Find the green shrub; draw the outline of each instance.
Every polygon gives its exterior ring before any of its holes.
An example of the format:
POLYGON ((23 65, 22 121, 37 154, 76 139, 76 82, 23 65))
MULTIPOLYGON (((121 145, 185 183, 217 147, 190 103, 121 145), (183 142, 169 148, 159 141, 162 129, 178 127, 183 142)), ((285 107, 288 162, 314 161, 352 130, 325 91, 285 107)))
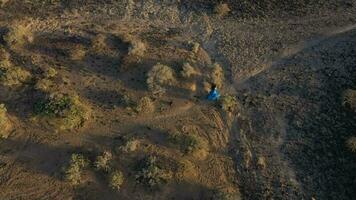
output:
POLYGON ((98 155, 94 164, 96 169, 99 170, 101 170, 105 172, 110 172, 112 168, 112 161, 113 157, 111 153, 106 151, 101 155, 99 157, 98 155))
POLYGON ((116 190, 120 190, 120 188, 121 188, 123 184, 125 179, 124 180, 124 176, 122 172, 117 170, 116 170, 110 174, 109 180, 109 184, 112 189, 116 190))
POLYGON ((174 71, 168 66, 159 63, 155 65, 154 65, 152 69, 150 70, 148 74, 147 83, 149 90, 150 90, 156 93, 158 92, 162 93, 163 92, 164 93, 165 91, 163 87, 167 85, 172 85, 176 82, 175 75, 174 71))
POLYGON ((7 138, 12 128, 12 124, 9 119, 7 115, 7 110, 4 104, 0 104, 0 138, 7 138))
POLYGON ((88 166, 88 162, 84 157, 83 155, 79 154, 72 154, 71 159, 68 165, 65 169, 65 179, 71 183, 73 185, 77 185, 81 183, 82 181, 82 175, 83 169, 84 169, 88 166))
POLYGON ((85 121, 88 120, 90 113, 90 109, 82 103, 80 101, 78 95, 69 96, 68 94, 58 93, 53 93, 41 101, 35 103, 34 108, 34 113, 42 117, 48 117, 49 123, 62 130, 70 130, 70 129, 82 127, 85 121))
POLYGON ((140 184, 144 185, 152 189, 156 188, 163 184, 167 182, 167 175, 165 171, 159 166, 157 162, 157 158, 153 156, 150 156, 140 161, 137 167, 136 182, 140 184))
POLYGON ((231 95, 227 95, 223 96, 220 100, 220 105, 223 110, 227 112, 233 112, 237 110, 238 108, 238 103, 236 97, 231 95))
POLYGON ((192 135, 185 134, 181 134, 176 132, 177 133, 170 134, 168 138, 168 141, 172 144, 179 147, 180 150, 184 153, 191 153, 198 149, 200 145, 199 140, 196 136, 192 135))

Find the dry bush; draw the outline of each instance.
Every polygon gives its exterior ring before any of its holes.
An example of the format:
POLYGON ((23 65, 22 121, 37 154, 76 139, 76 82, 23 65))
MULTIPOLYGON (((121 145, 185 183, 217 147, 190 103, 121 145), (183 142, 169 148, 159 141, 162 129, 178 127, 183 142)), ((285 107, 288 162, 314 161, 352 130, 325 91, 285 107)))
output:
POLYGON ((87 159, 85 159, 83 155, 77 154, 72 154, 71 159, 67 167, 65 167, 65 179, 71 183, 73 185, 77 185, 81 183, 82 181, 82 173, 84 169, 88 166, 88 162, 87 159))
POLYGON ((169 143, 170 143, 175 146, 179 147, 179 148, 182 152, 186 154, 191 153, 198 150, 199 149, 201 145, 200 143, 200 139, 194 135, 181 133, 176 132, 171 134, 170 134, 168 138, 169 143))
POLYGON ((9 28, 9 32, 4 36, 4 39, 7 45, 11 47, 20 47, 26 44, 27 43, 32 43, 34 39, 34 36, 32 31, 30 27, 31 24, 30 21, 20 21, 18 22, 14 22, 14 24, 9 28))
POLYGON ((352 109, 355 113, 356 111, 356 90, 349 89, 345 91, 343 95, 343 105, 348 107, 352 109))
POLYGON ((140 141, 132 137, 123 137, 121 143, 119 147, 117 148, 118 152, 123 152, 127 153, 132 152, 137 150, 140 144, 140 141))
POLYGON ((123 184, 125 179, 123 173, 121 171, 117 170, 116 170, 110 174, 109 180, 109 184, 112 189, 116 190, 120 190, 120 188, 121 188, 123 184))
POLYGON ((146 44, 143 42, 138 38, 128 34, 124 34, 126 35, 121 35, 121 37, 124 42, 129 44, 128 53, 129 56, 139 57, 143 56, 146 51, 146 44))
POLYGON ((76 128, 82 127, 89 118, 90 114, 90 109, 84 104, 80 101, 79 96, 75 94, 70 96, 71 95, 67 94, 56 92, 57 93, 52 93, 48 95, 41 101, 35 103, 34 110, 35 114, 43 118, 47 119, 50 124, 57 128, 61 130, 70 130, 76 128))
POLYGON ((221 3, 217 4, 214 8, 214 14, 215 12, 218 16, 223 17, 227 15, 232 10, 228 7, 230 6, 226 3, 221 3))
POLYGON ((34 87, 37 91, 38 90, 45 92, 50 92, 53 87, 54 87, 54 83, 50 80, 45 78, 43 79, 41 79, 37 81, 34 87))
POLYGON ((10 61, 6 60, 4 60, 0 62, 0 82, 2 85, 9 86, 19 86, 23 84, 28 82, 31 78, 31 74, 28 71, 16 66, 13 66, 10 61))
POLYGON ((8 2, 10 1, 8 0, 0 0, 0 8, 1 8, 8 2))
POLYGON ((44 70, 43 71, 43 76, 46 78, 53 78, 57 75, 57 71, 53 68, 51 67, 49 67, 44 70))
POLYGON ((257 165, 260 169, 264 169, 268 166, 267 165, 265 157, 261 156, 259 158, 258 156, 257 165))
POLYGON ((199 74, 197 70, 192 66, 188 63, 184 63, 182 69, 181 73, 182 77, 187 78, 191 78, 189 77, 195 76, 199 74))
POLYGON ((6 138, 8 137, 10 132, 12 128, 12 124, 9 119, 7 115, 7 110, 4 104, 0 104, 0 138, 6 138))
POLYGON ((227 112, 233 112, 237 111, 238 107, 238 105, 239 105, 235 96, 230 95, 227 95, 223 96, 220 100, 220 105, 223 110, 227 112))
POLYGON ((164 184, 169 180, 170 176, 170 172, 165 170, 158 164, 157 159, 157 158, 153 156, 150 156, 145 158, 139 162, 137 167, 136 182, 140 184, 144 185, 151 189, 157 189, 160 185, 164 184))
POLYGON ((164 93, 165 91, 163 87, 167 85, 173 85, 176 81, 175 77, 175 73, 173 69, 172 69, 168 66, 158 63, 157 64, 153 66, 153 68, 149 71, 147 81, 148 87, 151 91, 155 93, 159 92, 163 92, 164 93))
POLYGON ((346 141, 346 145, 349 150, 355 153, 356 153, 356 137, 351 137, 346 141))
MULTIPOLYGON (((86 52, 85 48, 81 45, 76 45, 75 47, 69 50, 69 54, 71 59, 75 61, 79 61, 84 59, 86 55, 87 52, 86 52)), ((99 43, 99 46, 101 45, 103 45, 99 43)), ((99 47, 97 46, 96 48, 101 48, 99 47)), ((101 41, 100 41, 98 42, 103 42, 101 41)))
POLYGON ((107 151, 105 151, 102 155, 98 156, 97 157, 95 162, 94 165, 97 170, 101 170, 105 172, 110 172, 112 168, 112 161, 113 157, 111 153, 107 151))
POLYGON ((136 107, 136 112, 144 114, 153 113, 155 111, 155 107, 154 103, 150 97, 144 97, 140 99, 136 107))
POLYGON ((212 82, 217 86, 217 88, 221 89, 223 85, 224 81, 224 73, 223 69, 220 64, 216 63, 213 66, 212 72, 211 75, 212 82))

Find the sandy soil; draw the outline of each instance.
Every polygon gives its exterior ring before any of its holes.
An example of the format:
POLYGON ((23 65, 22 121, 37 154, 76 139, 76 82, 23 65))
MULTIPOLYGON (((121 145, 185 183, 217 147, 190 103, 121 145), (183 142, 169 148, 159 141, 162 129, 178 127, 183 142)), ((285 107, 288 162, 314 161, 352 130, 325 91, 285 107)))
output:
POLYGON ((231 13, 222 18, 214 13, 215 1, 91 1, 35 1, 3 0, 0 12, 0 47, 10 54, 12 63, 30 72, 34 79, 16 88, 0 85, 0 102, 6 105, 13 130, 7 138, 0 140, 0 199, 12 200, 17 199, 224 199, 214 196, 214 192, 221 191, 234 194, 230 199, 353 199, 356 194, 356 157, 345 146, 345 141, 356 133, 356 115, 343 107, 342 95, 345 90, 356 88, 356 8, 353 1, 335 2, 321 6, 317 3, 292 3, 288 1, 272 6, 264 1, 257 4, 226 1, 231 9, 231 13), (41 96, 35 88, 42 71, 51 67, 58 71, 54 82, 62 90, 76 93, 84 104, 91 109, 90 117, 83 127, 70 130, 58 130, 46 122, 36 119, 33 108, 41 96), (92 166, 83 172, 82 183, 74 187, 63 178, 63 169, 73 153, 83 154, 92 162, 105 150, 113 153, 116 167, 122 171, 126 179, 119 192, 110 188, 105 174, 95 171, 92 166), (225 78, 221 94, 236 95, 239 107, 235 113, 226 113, 216 103, 206 101, 203 82, 211 64, 220 63, 224 70, 225 78), (165 168, 169 168, 172 178, 158 189, 153 191, 136 181, 135 164, 148 155, 155 155, 165 168), (168 64, 177 75, 178 83, 168 88, 167 93, 160 97, 153 96, 146 84, 147 74, 155 63, 168 64), (179 76, 183 63, 191 59, 191 42, 200 44, 196 64, 201 74, 192 80, 197 84, 197 90, 190 90, 181 86, 188 81, 179 76), (200 150, 191 154, 185 154, 168 142, 168 135, 174 132, 194 134, 203 144, 200 150), (10 29, 19 24, 25 24, 29 35, 33 35, 32 41, 20 46, 9 45, 4 37, 10 29), (138 113, 122 102, 125 96, 135 103, 145 96, 151 97, 155 106, 153 113, 138 113), (123 35, 130 35, 145 43, 147 48, 144 54, 137 57, 129 57, 130 45, 123 39, 123 35), (128 152, 117 151, 120 141, 128 137, 137 142, 137 148, 128 152), (96 46, 100 34, 107 38, 104 46, 96 46))

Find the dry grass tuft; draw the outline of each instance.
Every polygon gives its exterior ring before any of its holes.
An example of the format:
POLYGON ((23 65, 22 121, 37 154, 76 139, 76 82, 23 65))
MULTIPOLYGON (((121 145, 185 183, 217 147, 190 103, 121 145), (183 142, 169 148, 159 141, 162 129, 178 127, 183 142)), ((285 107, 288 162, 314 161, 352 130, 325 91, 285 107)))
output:
POLYGON ((356 153, 356 137, 351 137, 346 141, 346 145, 349 150, 355 153, 356 153))
POLYGON ((348 107, 352 109, 355 113, 356 111, 356 90, 349 89, 345 91, 343 95, 343 105, 348 107))

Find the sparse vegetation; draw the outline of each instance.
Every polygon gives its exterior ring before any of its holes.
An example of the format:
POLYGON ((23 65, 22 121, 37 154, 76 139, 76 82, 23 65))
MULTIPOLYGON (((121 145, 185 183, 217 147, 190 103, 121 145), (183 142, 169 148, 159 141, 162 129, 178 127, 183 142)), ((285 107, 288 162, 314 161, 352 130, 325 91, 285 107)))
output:
POLYGON ((233 112, 237 110, 238 108, 238 103, 236 97, 231 95, 227 95, 223 96, 220 100, 220 105, 223 110, 227 112, 233 112))
POLYGON ((12 128, 12 124, 9 119, 7 115, 7 110, 4 104, 0 104, 0 138, 7 138, 12 128))
POLYGON ((184 153, 191 153, 195 151, 200 148, 199 140, 196 136, 182 133, 181 133, 176 132, 169 135, 168 141, 172 144, 179 147, 180 150, 184 153))
POLYGON ((230 6, 226 3, 221 3, 217 4, 214 8, 214 11, 218 16, 223 17, 227 15, 232 10, 228 7, 230 6))
POLYGON ((96 169, 99 170, 101 170, 105 172, 110 172, 112 168, 112 161, 113 157, 111 153, 107 151, 106 151, 101 155, 99 157, 98 155, 94 164, 96 169))
POLYGON ((173 85, 176 81, 175 77, 174 72, 169 66, 158 63, 159 64, 154 65, 153 68, 149 71, 147 81, 148 87, 152 92, 156 93, 160 93, 165 92, 164 86, 169 85, 173 85))
POLYGON ((233 192, 229 192, 218 189, 213 191, 212 192, 212 200, 241 200, 241 197, 239 193, 233 192))
POLYGON ((153 113, 155 111, 155 107, 154 103, 150 97, 144 97, 140 99, 136 107, 136 112, 144 114, 153 113))
POLYGON ((70 130, 70 129, 82 127, 85 121, 88 120, 90 113, 89 115, 90 109, 82 103, 77 95, 69 96, 68 94, 58 93, 52 93, 46 98, 41 101, 36 103, 34 107, 34 112, 38 115, 44 117, 49 117, 50 123, 61 130, 70 130))
POLYGON ((75 186, 76 185, 80 184, 82 181, 82 175, 83 171, 88 165, 88 161, 85 159, 83 155, 79 154, 72 154, 71 159, 68 165, 65 169, 65 179, 73 185, 75 186))
POLYGON ((346 141, 346 145, 349 150, 355 153, 356 153, 356 137, 354 136, 352 137, 351 137, 346 141))
POLYGON ((109 180, 109 184, 112 189, 116 190, 120 190, 120 188, 121 188, 123 184, 125 179, 124 180, 124 176, 122 172, 118 170, 116 170, 110 174, 109 180))
POLYGON ((157 158, 153 156, 150 156, 145 158, 139 162, 137 167, 136 182, 140 184, 144 185, 152 189, 156 188, 163 184, 167 182, 168 178, 167 176, 167 172, 160 167, 157 162, 157 158))

